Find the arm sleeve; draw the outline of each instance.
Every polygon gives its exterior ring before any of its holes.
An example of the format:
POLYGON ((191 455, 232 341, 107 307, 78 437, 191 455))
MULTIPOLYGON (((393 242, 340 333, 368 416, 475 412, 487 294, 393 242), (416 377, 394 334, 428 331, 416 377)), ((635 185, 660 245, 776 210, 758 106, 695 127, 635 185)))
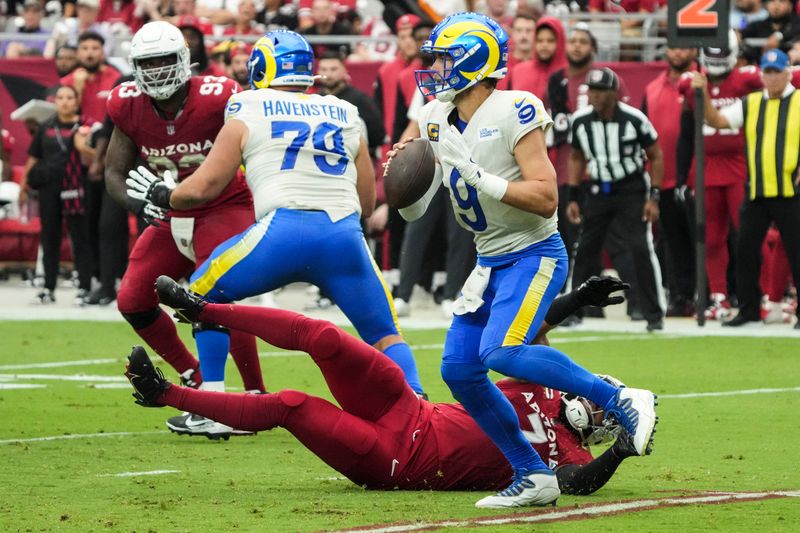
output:
POLYGON ((694 128, 694 116, 692 110, 687 108, 682 111, 680 119, 680 132, 677 143, 676 152, 676 186, 681 186, 686 185, 691 168, 694 152, 694 139, 695 135, 694 128))
POLYGON ((571 495, 588 495, 594 493, 605 485, 614 474, 622 460, 614 454, 613 448, 609 448, 601 455, 586 465, 567 464, 556 469, 556 474, 559 486, 563 493, 571 495))
POLYGON ((658 134, 647 117, 643 115, 638 130, 638 139, 641 146, 646 149, 656 143, 658 139, 658 134))
POLYGON ((740 129, 744 124, 744 119, 743 104, 742 100, 739 100, 734 103, 719 110, 720 114, 726 118, 729 124, 729 129, 740 129))

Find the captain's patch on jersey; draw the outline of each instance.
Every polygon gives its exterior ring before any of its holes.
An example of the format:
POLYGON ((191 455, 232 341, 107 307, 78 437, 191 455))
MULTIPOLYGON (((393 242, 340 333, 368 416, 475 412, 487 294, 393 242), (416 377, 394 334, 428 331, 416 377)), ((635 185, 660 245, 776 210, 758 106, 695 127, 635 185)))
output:
POLYGON ((439 125, 434 123, 429 123, 427 127, 427 132, 429 141, 434 142, 438 142, 439 136, 439 125))

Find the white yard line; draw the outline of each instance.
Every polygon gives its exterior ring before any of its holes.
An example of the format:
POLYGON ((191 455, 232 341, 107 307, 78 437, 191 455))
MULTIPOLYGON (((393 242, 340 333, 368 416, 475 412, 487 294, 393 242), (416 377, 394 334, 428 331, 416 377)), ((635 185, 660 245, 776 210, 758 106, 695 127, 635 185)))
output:
POLYGON ((14 383, 0 383, 0 390, 32 389, 45 388, 47 385, 38 384, 14 383))
POLYGON ((789 387, 785 388, 768 388, 750 389, 727 391, 707 392, 672 394, 659 394, 658 399, 679 399, 690 398, 713 397, 734 396, 760 394, 770 394, 788 392, 800 392, 800 387, 789 387))
POLYGON ((181 471, 175 470, 152 470, 154 471, 132 472, 125 472, 113 474, 99 474, 98 477, 127 477, 150 476, 178 473, 181 471))
POLYGON ((127 379, 123 376, 84 375, 84 374, 69 375, 53 374, 0 374, 0 380, 44 380, 67 381, 114 382, 127 382, 127 379))
POLYGON ((56 368, 72 366, 82 366, 119 363, 120 359, 105 358, 107 359, 93 359, 69 361, 51 362, 19 364, 0 365, 0 370, 20 370, 46 368, 56 368))
POLYGON ((343 532, 374 533, 399 533, 442 528, 487 527, 514 524, 524 524, 591 519, 601 516, 671 507, 706 504, 719 504, 762 500, 771 498, 800 497, 800 491, 766 491, 749 493, 704 493, 697 496, 634 500, 620 503, 585 505, 575 509, 547 511, 530 514, 520 514, 461 520, 434 521, 421 523, 372 526, 343 530, 343 532))
POLYGON ((166 431, 147 431, 145 432, 114 432, 104 433, 82 434, 72 434, 51 436, 28 438, 12 439, 0 440, 0 444, 13 444, 24 443, 41 442, 62 440, 85 439, 101 438, 106 437, 119 437, 145 435, 166 434, 166 431))

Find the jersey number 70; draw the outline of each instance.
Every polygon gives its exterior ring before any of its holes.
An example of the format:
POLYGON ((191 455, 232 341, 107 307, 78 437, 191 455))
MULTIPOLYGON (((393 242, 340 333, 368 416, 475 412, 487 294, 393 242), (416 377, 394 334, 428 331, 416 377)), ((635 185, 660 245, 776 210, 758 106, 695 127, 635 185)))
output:
MULTIPOLYGON (((313 133, 312 144, 316 150, 327 153, 325 155, 315 154, 313 158, 316 165, 323 173, 337 176, 343 174, 347 168, 348 158, 344 148, 344 141, 341 127, 331 123, 323 122, 316 127, 313 133), (334 164, 330 164, 326 158, 330 156, 339 156, 334 164), (327 145, 327 138, 330 134, 332 141, 332 147, 327 145)), ((293 132, 297 134, 287 147, 282 161, 281 170, 289 170, 295 167, 299 151, 305 144, 311 133, 311 126, 305 122, 297 121, 273 121, 271 138, 284 138, 287 132, 293 132)))

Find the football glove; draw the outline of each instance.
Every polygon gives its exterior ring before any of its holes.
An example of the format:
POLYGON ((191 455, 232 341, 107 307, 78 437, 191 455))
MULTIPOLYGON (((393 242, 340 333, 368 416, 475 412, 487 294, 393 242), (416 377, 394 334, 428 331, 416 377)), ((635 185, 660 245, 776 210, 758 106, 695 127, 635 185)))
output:
POLYGON ((502 178, 485 172, 480 166, 471 159, 471 151, 456 127, 451 125, 449 129, 444 130, 442 137, 439 143, 439 157, 442 162, 456 169, 467 184, 479 191, 499 201, 502 200, 508 186, 508 182, 502 178))
POLYGON ((610 297, 609 295, 614 292, 630 289, 630 285, 617 278, 608 276, 600 277, 596 276, 592 276, 576 289, 579 303, 583 306, 589 305, 601 307, 618 304, 624 302, 624 296, 618 296, 610 297))
POLYGON ((129 177, 126 181, 128 196, 132 198, 150 203, 158 207, 169 210, 171 207, 169 202, 172 191, 176 188, 176 184, 171 175, 170 170, 164 173, 163 180, 161 179, 144 166, 139 166, 136 170, 132 170, 128 172, 129 177))
POLYGON ((147 224, 158 228, 162 222, 167 222, 169 218, 166 210, 156 206, 148 202, 128 197, 127 205, 128 209, 147 224))

